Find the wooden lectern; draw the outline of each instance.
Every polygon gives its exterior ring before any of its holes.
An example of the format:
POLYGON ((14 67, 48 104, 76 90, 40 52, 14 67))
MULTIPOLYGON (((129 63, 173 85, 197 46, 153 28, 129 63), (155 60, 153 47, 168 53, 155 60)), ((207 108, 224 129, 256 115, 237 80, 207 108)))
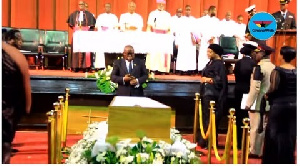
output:
MULTIPOLYGON (((273 63, 277 66, 281 65, 280 64, 280 58, 279 60, 280 52, 280 48, 283 46, 290 46, 296 48, 297 46, 297 30, 295 29, 291 29, 289 30, 277 30, 274 36, 268 40, 267 41, 267 45, 268 45, 276 50, 275 51, 270 57, 272 62, 273 63)), ((292 62, 292 64, 296 66, 296 60, 295 58, 292 62)))
POLYGON ((108 133, 107 137, 113 136, 117 136, 121 139, 125 139, 129 138, 132 139, 132 142, 138 142, 139 140, 136 134, 137 131, 141 131, 145 132, 147 137, 156 141, 160 140, 170 142, 171 113, 171 108, 156 101, 146 97, 138 97, 116 96, 114 98, 109 106, 108 127, 108 133))

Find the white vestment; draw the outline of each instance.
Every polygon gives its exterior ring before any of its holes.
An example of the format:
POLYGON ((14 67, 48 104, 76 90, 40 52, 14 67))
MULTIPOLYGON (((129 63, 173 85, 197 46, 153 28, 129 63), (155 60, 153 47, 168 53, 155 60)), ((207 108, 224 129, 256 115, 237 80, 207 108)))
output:
MULTIPOLYGON (((245 34, 246 29, 246 25, 242 23, 241 24, 237 23, 235 25, 236 29, 235 30, 235 35, 237 40, 237 44, 239 51, 241 51, 239 50, 243 47, 243 43, 247 42, 246 41, 245 34)), ((238 58, 241 59, 243 55, 240 52, 238 58)))
POLYGON ((116 28, 118 25, 118 19, 116 15, 111 13, 102 13, 104 14, 100 14, 97 18, 95 27, 96 26, 98 29, 99 30, 111 30, 116 29, 116 28))
POLYGON ((143 19, 140 14, 134 13, 133 14, 127 13, 123 13, 125 14, 121 14, 119 24, 121 31, 126 31, 126 28, 128 28, 132 26, 136 27, 137 29, 137 31, 142 31, 143 25, 143 19))
POLYGON ((184 16, 177 20, 180 25, 179 26, 176 35, 176 40, 175 44, 178 45, 178 52, 176 64, 176 70, 184 71, 195 70, 196 70, 196 46, 194 42, 193 44, 193 39, 195 43, 195 39, 196 41, 194 34, 195 34, 196 20, 193 16, 188 17, 184 16))
POLYGON ((201 71, 206 65, 209 61, 208 57, 207 56, 207 50, 209 45, 210 45, 209 41, 213 36, 214 38, 213 43, 215 44, 219 44, 219 38, 221 34, 221 29, 223 28, 219 26, 221 26, 219 18, 207 16, 202 16, 198 21, 198 30, 200 34, 199 35, 201 39, 199 52, 198 61, 198 70, 201 71))
POLYGON ((175 32, 175 37, 176 35, 176 31, 177 33, 179 26, 180 28, 180 24, 179 20, 183 17, 179 17, 175 15, 176 16, 172 16, 171 19, 170 31, 173 35, 175 32))
MULTIPOLYGON (((102 13, 104 14, 100 14, 97 18, 95 27, 96 26, 99 32, 100 30, 101 32, 106 31, 111 31, 115 29, 118 25, 118 19, 115 14, 109 13, 102 13)), ((99 69, 101 68, 105 68, 105 56, 104 52, 100 51, 98 51, 97 53, 96 51, 95 61, 95 65, 94 63, 95 68, 99 69)))
MULTIPOLYGON (((164 11, 154 10, 149 14, 147 24, 151 26, 152 27, 152 31, 156 33, 169 33, 170 28, 171 24, 171 16, 168 12, 164 11)), ((155 71, 164 72, 170 72, 171 55, 163 52, 152 52, 148 54, 146 58, 146 65, 147 69, 155 71)))
POLYGON ((236 24, 233 20, 226 21, 228 20, 224 19, 219 23, 221 24, 220 28, 221 30, 221 34, 222 34, 226 37, 233 37, 235 33, 236 29, 235 30, 236 24))

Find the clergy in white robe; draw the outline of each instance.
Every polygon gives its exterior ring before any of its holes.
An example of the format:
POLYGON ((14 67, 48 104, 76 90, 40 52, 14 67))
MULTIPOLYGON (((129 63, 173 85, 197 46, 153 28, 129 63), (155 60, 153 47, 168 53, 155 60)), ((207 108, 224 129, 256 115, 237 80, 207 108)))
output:
MULTIPOLYGON (((171 19, 171 14, 164 10, 165 6, 165 1, 163 0, 157 0, 157 9, 151 12, 148 17, 147 25, 147 31, 156 33, 165 34, 170 33, 171 19)), ((164 52, 151 51, 147 56, 146 59, 146 65, 147 69, 154 71, 163 72, 167 72, 168 73, 170 71, 171 55, 164 52)))
MULTIPOLYGON (((100 14, 97 18, 96 23, 96 29, 100 32, 110 31, 117 30, 118 28, 118 19, 116 15, 112 13, 111 12, 111 5, 110 3, 106 3, 105 6, 105 13, 100 14)), ((97 53, 96 51, 95 63, 95 67, 96 69, 105 68, 105 56, 104 52, 100 51, 98 51, 97 53)))
POLYGON ((196 39, 195 35, 196 25, 196 19, 192 16, 191 15, 191 8, 188 4, 185 8, 186 12, 186 16, 184 16, 177 21, 181 25, 177 32, 176 41, 175 43, 178 47, 178 52, 176 66, 176 70, 185 72, 188 71, 195 71, 196 69, 196 39))
POLYGON ((231 18, 231 12, 229 11, 227 12, 226 13, 225 17, 221 22, 221 35, 223 35, 225 37, 233 37, 235 33, 235 26, 236 28, 235 24, 236 26, 235 20, 234 22, 231 18))
POLYGON ((170 30, 173 35, 176 36, 176 32, 177 30, 180 26, 180 25, 179 21, 182 16, 182 9, 180 8, 179 7, 176 11, 176 15, 175 15, 171 17, 171 21, 170 30))
POLYGON ((202 17, 198 23, 199 23, 198 27, 200 39, 200 48, 198 58, 198 70, 201 71, 206 65, 209 61, 208 57, 207 56, 207 50, 209 45, 212 44, 218 44, 219 42, 219 38, 221 34, 221 27, 220 21, 216 16, 216 7, 214 6, 210 6, 209 9, 209 15, 207 16, 202 17))
MULTIPOLYGON (((237 40, 237 44, 239 51, 243 46, 243 45, 246 41, 245 35, 247 34, 245 34, 246 28, 246 24, 243 23, 243 17, 244 16, 240 15, 237 17, 237 21, 235 27, 236 27, 235 29, 235 33, 234 37, 235 36, 237 40)), ((241 59, 243 56, 240 52, 238 58, 239 59, 241 59)))
MULTIPOLYGON (((174 61, 177 59, 178 49, 175 44, 176 37, 176 33, 177 33, 179 26, 180 28, 180 23, 179 21, 181 17, 182 19, 182 8, 178 8, 176 11, 176 15, 172 16, 171 19, 171 24, 170 29, 171 35, 172 33, 174 37, 173 46, 173 59, 174 61)), ((177 62, 175 62, 173 62, 175 63, 177 62)))
POLYGON ((143 19, 140 14, 135 13, 136 7, 136 5, 133 1, 129 2, 128 7, 129 12, 127 13, 121 14, 119 24, 121 32, 122 31, 142 31, 143 25, 143 19))

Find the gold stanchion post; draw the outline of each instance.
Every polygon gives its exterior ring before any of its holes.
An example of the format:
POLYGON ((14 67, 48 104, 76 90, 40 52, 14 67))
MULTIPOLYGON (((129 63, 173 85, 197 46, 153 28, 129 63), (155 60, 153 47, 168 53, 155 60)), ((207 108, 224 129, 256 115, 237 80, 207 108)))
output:
POLYGON ((56 153, 56 162, 57 164, 61 164, 61 117, 60 104, 57 102, 56 101, 53 105, 55 109, 56 114, 55 119, 55 127, 56 133, 55 137, 56 147, 55 149, 56 153))
MULTIPOLYGON (((212 127, 211 127, 209 132, 208 145, 208 164, 211 164, 211 157, 212 141, 212 137, 213 139, 212 134, 213 134, 212 131, 212 127)), ((212 119, 212 114, 215 108, 214 109, 215 103, 215 101, 210 101, 210 122, 212 123, 211 117, 212 119)))
POLYGON ((237 131, 236 120, 236 116, 234 116, 233 119, 233 128, 232 132, 233 130, 233 136, 232 134, 233 138, 233 145, 232 143, 233 147, 233 164, 238 164, 238 156, 237 141, 237 131))
POLYGON ((249 138, 250 136, 250 125, 249 127, 250 119, 248 118, 244 118, 243 121, 244 126, 241 128, 243 128, 242 143, 242 154, 241 163, 243 164, 247 164, 248 162, 248 156, 250 140, 249 138))
POLYGON ((70 89, 68 88, 66 88, 65 91, 66 93, 64 105, 62 121, 63 121, 62 124, 63 122, 62 127, 63 125, 62 134, 62 144, 63 144, 62 146, 65 150, 66 146, 66 143, 67 139, 66 141, 67 133, 68 117, 68 105, 70 89))
POLYGON ((65 141, 64 138, 65 133, 63 132, 65 132, 64 129, 64 118, 65 114, 63 113, 65 113, 64 108, 65 110, 64 101, 64 96, 58 96, 58 100, 60 105, 59 109, 60 108, 61 115, 60 120, 60 124, 59 128, 60 126, 61 136, 62 148, 64 148, 63 143, 65 141))
POLYGON ((48 112, 47 113, 48 119, 47 123, 48 137, 48 164, 55 164, 56 159, 55 150, 55 120, 54 116, 55 118, 55 112, 56 111, 52 110, 48 112))
POLYGON ((195 144, 197 137, 197 126, 198 118, 199 114, 198 116, 199 110, 199 104, 202 104, 198 101, 200 100, 200 95, 199 93, 195 93, 195 100, 194 98, 195 102, 195 106, 194 119, 193 134, 193 141, 195 144))
POLYGON ((228 164, 230 163, 230 157, 231 143, 233 132, 232 133, 233 125, 233 118, 235 113, 235 109, 231 108, 229 111, 228 121, 228 125, 231 127, 228 128, 229 132, 229 137, 228 137, 230 141, 228 141, 228 145, 227 145, 228 147, 225 152, 226 154, 226 156, 225 163, 228 164))

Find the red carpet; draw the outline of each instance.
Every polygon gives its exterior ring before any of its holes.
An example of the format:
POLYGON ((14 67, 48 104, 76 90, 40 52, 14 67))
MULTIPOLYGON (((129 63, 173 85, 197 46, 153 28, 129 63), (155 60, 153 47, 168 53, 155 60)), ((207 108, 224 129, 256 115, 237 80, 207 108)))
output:
MULTIPOLYGON (((47 133, 45 132, 26 132, 20 131, 18 132, 17 132, 13 143, 13 147, 19 150, 11 159, 11 164, 47 164, 48 159, 47 150, 47 133)), ((76 143, 76 142, 82 138, 82 135, 68 135, 67 140, 67 146, 71 146, 76 143)), ((262 160, 258 159, 249 159, 249 164, 260 164, 262 160)), ((220 135, 219 138, 220 145, 224 145, 225 141, 225 135, 220 135)), ((212 156, 212 163, 214 164, 218 164, 222 162, 217 161, 213 154, 212 156)), ((201 161, 204 163, 207 163, 207 155, 201 157, 201 161)), ((188 135, 184 135, 183 137, 189 140, 193 139, 191 134, 188 135)), ((198 146, 196 149, 201 151, 207 154, 207 150, 201 150, 198 146)), ((223 154, 223 149, 219 149, 219 153, 223 154)))

